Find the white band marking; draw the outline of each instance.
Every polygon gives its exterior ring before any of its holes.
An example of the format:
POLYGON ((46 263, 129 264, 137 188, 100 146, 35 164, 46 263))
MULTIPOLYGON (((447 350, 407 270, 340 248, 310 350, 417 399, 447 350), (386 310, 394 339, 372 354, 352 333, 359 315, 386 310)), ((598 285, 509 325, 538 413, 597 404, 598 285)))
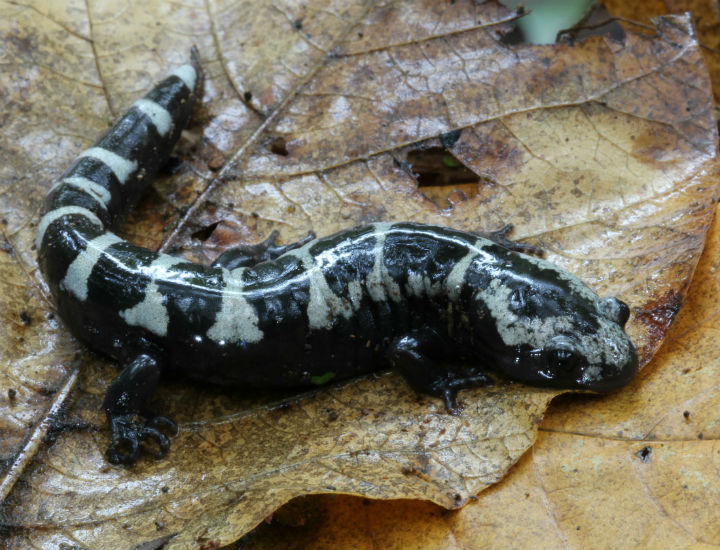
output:
POLYGON ((395 302, 399 302, 402 298, 399 286, 389 273, 384 262, 384 250, 386 233, 390 231, 393 225, 391 222, 379 222, 373 224, 376 241, 374 253, 374 262, 372 270, 366 277, 366 286, 370 298, 377 302, 385 301, 388 297, 395 302))
POLYGON ((100 227, 104 227, 102 221, 91 211, 85 208, 77 206, 66 206, 58 208, 47 213, 43 216, 38 225, 38 229, 35 244, 38 249, 41 247, 43 239, 49 225, 58 219, 70 215, 81 215, 100 227))
POLYGON ((239 268, 231 271, 223 269, 223 279, 226 284, 222 291, 222 303, 221 308, 212 327, 207 332, 207 336, 215 342, 233 343, 239 341, 254 343, 261 341, 264 334, 258 327, 259 318, 256 311, 244 296, 242 275, 246 268, 239 268))
POLYGON ((321 265, 323 257, 313 257, 309 251, 309 247, 314 241, 299 248, 288 251, 285 255, 297 258, 305 270, 309 280, 309 300, 307 306, 307 312, 310 329, 328 329, 332 328, 334 318, 340 316, 348 319, 353 313, 353 304, 350 300, 340 297, 333 292, 325 278, 321 265))
POLYGON ((457 262, 447 277, 445 283, 447 293, 449 301, 456 301, 460 294, 465 280, 465 276, 474 259, 480 255, 478 249, 486 241, 476 241, 475 247, 469 247, 467 254, 457 262))
POLYGON ((169 112, 163 107, 154 101, 146 99, 140 99, 133 104, 137 109, 150 118, 151 121, 161 136, 165 136, 171 129, 173 125, 172 118, 169 112))
POLYGON ((159 287, 156 281, 171 276, 168 272, 173 266, 179 263, 187 263, 185 259, 162 254, 148 266, 140 269, 151 277, 151 281, 145 291, 144 299, 131 308, 122 311, 118 314, 130 325, 143 327, 159 336, 166 336, 169 323, 169 316, 166 305, 166 296, 159 292, 159 287))
POLYGON ((85 251, 81 252, 70 265, 63 280, 60 283, 60 288, 66 290, 74 295, 82 301, 87 300, 88 288, 88 281, 93 269, 101 257, 111 245, 124 241, 119 237, 109 232, 88 241, 85 251))
POLYGON ((195 70, 191 65, 187 64, 178 68, 170 74, 176 76, 182 80, 191 92, 194 91, 196 79, 197 75, 195 70))
POLYGON ((116 153, 100 147, 93 147, 81 153, 78 158, 93 158, 108 166, 113 172, 121 184, 125 184, 131 174, 137 170, 138 163, 124 158, 116 153))
POLYGON ((89 195, 100 202, 105 209, 111 200, 111 192, 101 185, 81 176, 73 176, 62 179, 52 186, 49 192, 51 192, 64 185, 72 186, 89 195))

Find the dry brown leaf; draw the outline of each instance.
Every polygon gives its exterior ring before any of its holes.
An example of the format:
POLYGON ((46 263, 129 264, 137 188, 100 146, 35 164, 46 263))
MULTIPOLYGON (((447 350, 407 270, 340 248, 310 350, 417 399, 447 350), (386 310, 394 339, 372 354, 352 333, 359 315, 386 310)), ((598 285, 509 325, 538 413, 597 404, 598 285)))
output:
POLYGON ((245 539, 243 548, 562 548, 720 548, 720 355, 716 343, 720 298, 720 225, 717 215, 683 308, 659 351, 629 388, 604 398, 562 398, 549 409, 532 450, 523 456, 505 479, 480 495, 479 500, 452 514, 429 504, 410 501, 374 502, 351 498, 301 498, 276 514, 274 524, 261 526, 245 539))
POLYGON ((642 31, 643 26, 647 27, 647 32, 653 32, 650 23, 652 18, 669 14, 690 13, 696 31, 703 55, 711 77, 716 104, 720 98, 720 7, 717 2, 710 0, 646 0, 642 2, 625 2, 621 0, 604 0, 603 4, 612 16, 621 17, 630 22, 639 23, 632 28, 642 31))
MULTIPOLYGON (((1 347, 3 371, 28 360, 15 398, 0 394, 0 416, 22 409, 25 420, 3 430, 3 450, 7 463, 23 457, 22 442, 41 432, 41 420, 54 403, 37 388, 61 388, 73 371, 69 350, 77 349, 54 318, 36 271, 31 241, 40 198, 65 165, 154 79, 184 60, 189 43, 199 45, 210 77, 196 128, 203 138, 181 145, 189 164, 181 176, 163 181, 126 226, 126 235, 149 247, 178 248, 189 257, 207 261, 238 240, 257 241, 276 227, 284 240, 297 239, 313 227, 320 235, 368 220, 408 219, 485 230, 513 221, 517 236, 546 247, 550 259, 580 275, 602 294, 616 294, 630 303, 635 313, 629 330, 647 360, 658 345, 682 298, 702 246, 717 178, 716 137, 708 79, 687 18, 658 19, 659 37, 629 34, 623 45, 599 37, 573 46, 507 48, 499 40, 513 14, 493 4, 419 2, 289 5, 143 3, 120 10, 110 3, 23 6, 7 3, 0 14, 6 69, 0 80, 0 96, 8 107, 0 145, 5 247, 3 274, 15 284, 2 315, 10 343, 20 303, 37 304, 23 345, 1 347), (471 193, 420 189, 406 161, 420 150, 443 146, 482 181, 471 193), (462 129, 454 144, 439 136, 462 129)), ((98 406, 114 370, 110 364, 86 354, 69 416, 99 426, 98 431, 68 431, 40 452, 8 498, 4 510, 9 545, 48 547, 61 543, 97 547, 124 547, 177 531, 168 548, 208 547, 233 541, 290 498, 311 492, 352 493, 380 498, 421 497, 453 508, 498 480, 530 445, 551 393, 512 385, 462 392, 467 411, 460 419, 442 413, 437 401, 411 393, 397 376, 385 375, 270 405, 181 384, 163 386, 156 400, 183 424, 169 458, 128 469, 110 467, 101 456, 109 437, 98 406)))

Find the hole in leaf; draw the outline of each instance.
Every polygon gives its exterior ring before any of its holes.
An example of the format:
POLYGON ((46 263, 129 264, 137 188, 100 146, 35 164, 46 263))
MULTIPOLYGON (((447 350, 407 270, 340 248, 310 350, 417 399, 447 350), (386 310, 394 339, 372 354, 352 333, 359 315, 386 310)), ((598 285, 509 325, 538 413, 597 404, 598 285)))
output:
POLYGON ((644 447, 639 451, 634 454, 642 461, 640 462, 646 463, 650 462, 650 458, 652 453, 652 448, 649 446, 645 446, 647 447, 644 447))
MULTIPOLYGON (((430 147, 432 148, 411 151, 407 157, 409 168, 417 179, 419 190, 430 200, 442 209, 452 208, 456 203, 470 199, 478 194, 478 185, 481 178, 461 162, 444 147, 430 147)), ((448 135, 447 141, 457 140, 457 137, 448 135)))
POLYGON ((212 234, 218 226, 219 222, 215 222, 195 232, 191 235, 193 239, 199 240, 203 242, 209 239, 212 234))
POLYGON ((285 139, 281 137, 277 137, 271 142, 269 147, 271 152, 278 155, 283 156, 288 156, 288 152, 285 139))

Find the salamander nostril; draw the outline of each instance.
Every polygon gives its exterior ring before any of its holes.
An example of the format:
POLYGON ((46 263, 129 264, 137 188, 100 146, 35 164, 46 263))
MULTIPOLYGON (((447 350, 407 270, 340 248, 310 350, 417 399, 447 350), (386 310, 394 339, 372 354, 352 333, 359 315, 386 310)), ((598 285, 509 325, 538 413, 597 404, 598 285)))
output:
POLYGON ((607 297, 599 300, 597 305, 599 313, 606 318, 619 324, 623 328, 624 328, 629 318, 630 312, 629 307, 622 301, 614 297, 607 297))
POLYGON ((627 304, 621 301, 616 299, 618 303, 620 311, 618 321, 619 325, 624 328, 630 316, 630 312, 629 308, 627 304))

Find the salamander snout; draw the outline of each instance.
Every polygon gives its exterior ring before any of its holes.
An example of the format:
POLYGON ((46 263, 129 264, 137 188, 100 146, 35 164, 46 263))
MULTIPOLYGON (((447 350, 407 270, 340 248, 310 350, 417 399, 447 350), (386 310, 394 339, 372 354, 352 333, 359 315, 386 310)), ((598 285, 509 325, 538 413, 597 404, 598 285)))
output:
POLYGON ((606 297, 598 300, 597 305, 598 313, 607 319, 616 322, 620 327, 624 328, 629 318, 630 312, 629 308, 626 303, 614 297, 606 297))
POLYGON ((630 382, 636 374, 639 366, 637 351, 624 330, 630 315, 630 310, 627 304, 614 297, 606 297, 597 299, 596 304, 599 326, 594 338, 587 339, 586 356, 593 358, 583 370, 582 375, 578 381, 579 385, 596 392, 604 392, 613 390, 623 386, 630 382))

